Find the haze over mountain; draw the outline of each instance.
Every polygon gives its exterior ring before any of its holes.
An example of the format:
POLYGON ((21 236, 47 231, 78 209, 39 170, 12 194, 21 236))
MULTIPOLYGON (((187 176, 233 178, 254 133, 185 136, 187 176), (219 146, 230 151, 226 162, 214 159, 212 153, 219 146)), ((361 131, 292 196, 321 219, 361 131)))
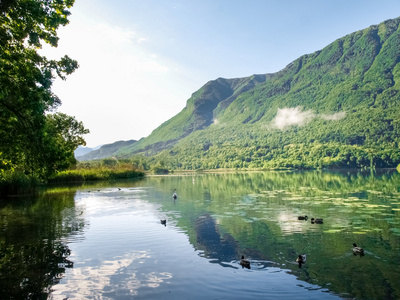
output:
POLYGON ((350 34, 335 41, 323 49, 300 57, 286 66, 283 70, 272 74, 254 75, 244 78, 228 79, 220 78, 210 81, 193 94, 182 111, 162 124, 147 137, 136 142, 114 148, 106 156, 128 157, 139 154, 155 157, 172 167, 186 169, 232 167, 262 167, 275 166, 279 159, 284 166, 311 165, 364 166, 368 161, 377 166, 392 166, 400 162, 399 147, 400 105, 400 32, 399 27, 400 17, 350 34), (315 150, 321 154, 309 153, 315 150))
POLYGON ((78 148, 79 152, 75 150, 75 155, 78 160, 89 160, 100 159, 108 157, 113 156, 113 154, 121 148, 127 146, 134 144, 137 140, 131 140, 127 141, 119 141, 109 144, 99 146, 87 152, 84 146, 82 150, 78 148))

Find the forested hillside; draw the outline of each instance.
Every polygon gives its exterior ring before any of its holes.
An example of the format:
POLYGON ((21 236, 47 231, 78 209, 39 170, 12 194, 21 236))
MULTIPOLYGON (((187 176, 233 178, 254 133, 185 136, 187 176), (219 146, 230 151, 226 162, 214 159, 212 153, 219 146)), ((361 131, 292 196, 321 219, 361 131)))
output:
POLYGON ((134 144, 138 141, 134 140, 131 140, 127 141, 118 141, 111 144, 102 145, 100 148, 80 155, 75 154, 77 159, 81 161, 88 160, 101 159, 109 157, 114 155, 114 153, 118 151, 120 148, 129 146, 134 144))
POLYGON ((219 79, 209 82, 193 94, 182 111, 174 117, 161 125, 149 136, 132 145, 120 148, 115 154, 124 158, 142 154, 150 162, 160 162, 168 168, 182 169, 217 168, 265 168, 288 167, 303 168, 326 167, 394 167, 400 163, 399 137, 400 129, 400 32, 399 28, 400 18, 396 18, 348 35, 335 41, 320 51, 302 56, 277 73, 264 75, 256 75, 239 79, 219 79))

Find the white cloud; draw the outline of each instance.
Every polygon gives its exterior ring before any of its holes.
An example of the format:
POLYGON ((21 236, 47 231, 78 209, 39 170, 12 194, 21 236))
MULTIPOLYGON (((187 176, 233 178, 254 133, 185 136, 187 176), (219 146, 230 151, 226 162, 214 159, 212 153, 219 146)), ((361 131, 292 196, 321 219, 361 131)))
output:
POLYGON ((296 107, 294 108, 284 108, 282 109, 278 108, 277 114, 273 121, 273 124, 279 129, 283 129, 290 126, 295 125, 301 126, 306 124, 310 121, 315 117, 315 115, 312 111, 312 110, 305 111, 303 112, 301 107, 296 107))
POLYGON ((62 101, 62 105, 59 110, 75 117, 85 125, 92 132, 85 137, 90 147, 119 140, 138 139, 147 135, 163 122, 179 112, 187 99, 184 95, 192 92, 190 86, 183 86, 177 79, 177 72, 175 66, 171 68, 164 62, 160 56, 147 51, 143 46, 147 39, 129 28, 123 28, 102 23, 98 24, 85 20, 75 19, 66 27, 59 31, 60 40, 58 49, 43 47, 42 53, 50 58, 59 58, 66 54, 77 60, 80 66, 66 81, 56 80, 53 86, 54 93, 59 96, 62 101))
POLYGON ((302 111, 302 107, 298 106, 293 108, 278 108, 277 115, 272 121, 274 127, 282 130, 288 127, 293 126, 301 126, 305 125, 315 118, 319 117, 325 120, 332 121, 337 121, 343 119, 346 115, 345 111, 336 113, 330 115, 326 114, 316 115, 312 110, 302 111))
POLYGON ((347 114, 343 111, 341 112, 335 113, 331 115, 322 114, 321 117, 322 118, 325 120, 331 121, 335 121, 343 119, 346 115, 347 114))
POLYGON ((148 40, 147 39, 142 37, 137 39, 137 43, 139 43, 139 44, 144 42, 148 40))

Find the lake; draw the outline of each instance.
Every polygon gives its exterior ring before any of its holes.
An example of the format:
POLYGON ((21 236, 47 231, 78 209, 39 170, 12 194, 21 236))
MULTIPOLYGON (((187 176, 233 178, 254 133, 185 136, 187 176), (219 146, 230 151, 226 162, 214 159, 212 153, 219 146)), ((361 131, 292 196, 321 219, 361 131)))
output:
POLYGON ((305 172, 203 173, 184 175, 152 176, 136 181, 102 182, 77 186, 49 187, 35 196, 2 199, 0 206, 0 292, 2 299, 269 299, 400 299, 400 173, 390 171, 376 173, 312 171, 305 172), (364 249, 364 256, 353 255, 353 242, 364 249), (299 254, 306 254, 307 260, 300 268, 296 260, 299 254), (250 262, 250 269, 241 266, 240 259, 242 255, 250 262), (311 223, 311 217, 324 219, 322 224, 311 223), (308 220, 298 220, 299 216, 306 216, 308 220), (171 198, 176 188, 177 199, 171 198))

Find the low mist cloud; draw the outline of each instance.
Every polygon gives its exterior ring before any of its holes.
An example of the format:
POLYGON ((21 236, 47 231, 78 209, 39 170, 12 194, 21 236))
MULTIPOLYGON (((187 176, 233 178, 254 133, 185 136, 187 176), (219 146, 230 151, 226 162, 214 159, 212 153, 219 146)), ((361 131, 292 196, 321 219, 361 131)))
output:
POLYGON ((283 129, 290 126, 294 125, 298 125, 299 126, 304 125, 311 121, 315 116, 315 115, 312 111, 312 110, 305 111, 303 112, 301 107, 297 107, 293 108, 288 108, 278 109, 277 114, 274 120, 273 121, 275 126, 279 129, 283 129))
POLYGON ((344 112, 340 112, 330 115, 322 114, 321 117, 322 118, 326 120, 330 120, 334 121, 343 119, 346 115, 346 113, 344 112))
POLYGON ((335 113, 331 115, 323 114, 319 115, 315 114, 312 110, 303 111, 302 112, 303 108, 299 106, 292 108, 278 108, 276 117, 272 120, 274 127, 282 130, 288 127, 293 126, 301 126, 305 125, 315 118, 319 117, 325 120, 331 121, 335 121, 343 119, 346 115, 346 112, 341 112, 335 113))

